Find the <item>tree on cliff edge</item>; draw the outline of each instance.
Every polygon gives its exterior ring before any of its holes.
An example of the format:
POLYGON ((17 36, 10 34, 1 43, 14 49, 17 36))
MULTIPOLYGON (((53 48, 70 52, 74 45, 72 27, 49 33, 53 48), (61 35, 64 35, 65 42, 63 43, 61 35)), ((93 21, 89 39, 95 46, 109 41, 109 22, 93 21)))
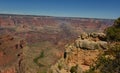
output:
POLYGON ((105 32, 107 36, 107 40, 110 41, 120 41, 120 16, 116 21, 115 19, 113 26, 109 27, 105 30, 105 32))

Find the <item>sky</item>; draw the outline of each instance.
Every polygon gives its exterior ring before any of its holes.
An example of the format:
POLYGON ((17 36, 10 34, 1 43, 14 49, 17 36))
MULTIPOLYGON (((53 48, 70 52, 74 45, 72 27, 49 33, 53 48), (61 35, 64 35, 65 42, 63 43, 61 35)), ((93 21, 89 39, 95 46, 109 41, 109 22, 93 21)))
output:
POLYGON ((52 16, 69 17, 77 17, 94 18, 102 18, 111 19, 115 19, 119 17, 120 17, 120 0, 0 0, 0 14, 17 14, 34 15, 41 15, 52 16))

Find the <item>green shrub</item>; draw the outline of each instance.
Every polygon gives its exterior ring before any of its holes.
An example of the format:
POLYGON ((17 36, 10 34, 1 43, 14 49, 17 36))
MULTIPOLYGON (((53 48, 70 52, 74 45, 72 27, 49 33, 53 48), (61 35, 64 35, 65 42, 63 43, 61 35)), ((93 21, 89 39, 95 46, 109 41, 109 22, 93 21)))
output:
POLYGON ((62 67, 59 63, 58 67, 60 71, 62 68, 62 67))
POLYGON ((78 65, 74 66, 72 66, 70 70, 71 73, 77 73, 77 71, 78 65))
POLYGON ((116 20, 115 21, 113 26, 109 27, 105 30, 105 32, 107 36, 107 40, 110 41, 120 41, 120 18, 119 18, 116 20))
POLYGON ((104 54, 99 57, 96 63, 96 65, 91 67, 90 70, 89 70, 84 73, 98 73, 96 72, 98 69, 99 73, 119 73, 120 71, 120 44, 115 44, 117 45, 111 46, 107 51, 106 50, 104 54))
POLYGON ((39 56, 33 59, 34 63, 36 63, 39 67, 43 67, 44 65, 38 62, 38 60, 44 57, 44 51, 42 51, 39 56))
POLYGON ((104 62, 102 57, 100 60, 101 65, 101 69, 100 69, 102 73, 119 73, 120 71, 120 43, 119 45, 115 45, 111 47, 110 48, 107 52, 106 54, 105 52, 105 57, 107 55, 111 56, 111 57, 105 58, 105 60, 104 62), (113 58, 111 58, 112 56, 113 58))
POLYGON ((108 41, 120 41, 120 28, 116 28, 115 26, 110 26, 112 27, 107 28, 106 33, 108 41))
POLYGON ((114 26, 119 27, 120 27, 120 16, 116 21, 115 19, 114 26))

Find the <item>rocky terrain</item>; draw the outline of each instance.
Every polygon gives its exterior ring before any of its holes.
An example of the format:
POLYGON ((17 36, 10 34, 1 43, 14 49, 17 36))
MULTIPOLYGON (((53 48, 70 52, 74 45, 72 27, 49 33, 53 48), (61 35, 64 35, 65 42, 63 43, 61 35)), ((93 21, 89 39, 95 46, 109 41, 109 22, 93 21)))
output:
POLYGON ((77 40, 71 44, 66 45, 65 50, 63 57, 59 60, 58 61, 56 64, 51 67, 51 73, 82 73, 87 70, 89 70, 90 66, 94 64, 97 59, 103 52, 105 50, 108 48, 108 45, 106 41, 105 42, 106 35, 103 33, 92 33, 88 34, 84 33, 80 36, 79 36, 77 40))
POLYGON ((22 73, 23 71, 21 64, 22 64, 23 56, 23 49, 25 48, 25 44, 24 40, 13 36, 9 34, 5 34, 7 35, 0 35, 0 73, 22 73))
POLYGON ((1 29, 6 28, 7 28, 12 31, 22 32, 35 31, 46 30, 44 31, 52 30, 48 32, 54 31, 56 32, 61 30, 56 30, 58 29, 65 30, 64 28, 66 27, 70 27, 66 29, 66 30, 72 28, 70 29, 75 29, 76 31, 83 32, 83 31, 86 32, 93 32, 97 31, 99 32, 104 30, 102 29, 104 29, 112 24, 114 20, 110 19, 103 19, 87 18, 76 18, 72 17, 74 18, 70 17, 59 17, 43 16, 34 16, 30 15, 32 16, 28 15, 13 15, 1 14, 0 17, 0 25, 1 29))
MULTIPOLYGON (((19 73, 45 73, 45 72, 50 70, 50 67, 56 63, 63 55, 65 50, 64 47, 67 44, 71 44, 72 41, 73 43, 77 36, 84 32, 89 33, 94 31, 95 32, 103 32, 104 29, 112 25, 114 20, 108 19, 104 19, 88 18, 84 18, 66 17, 59 17, 45 16, 41 16, 23 15, 18 15, 4 14, 0 14, 0 33, 1 35, 6 34, 11 34, 13 38, 14 36, 19 37, 23 39, 28 43, 27 45, 28 47, 24 49, 23 50, 23 59, 22 63, 25 63, 23 64, 22 64, 24 68, 24 71, 22 70, 19 71, 23 71, 19 73)), ((105 42, 98 41, 102 39, 102 37, 98 39, 96 38, 89 38, 90 40, 87 39, 83 40, 79 40, 75 42, 77 42, 75 48, 84 48, 82 49, 80 49, 84 55, 82 56, 86 55, 86 50, 83 50, 85 49, 89 50, 90 52, 95 52, 96 56, 95 54, 95 58, 99 53, 97 50, 93 50, 97 48, 96 47, 104 49, 107 49, 103 45, 107 43, 105 42), (91 43, 93 44, 98 46, 89 46, 91 43), (85 44, 80 44, 80 42, 84 43, 85 41, 85 44), (87 47, 84 46, 86 45, 87 47)), ((6 63, 11 64, 12 67, 6 66, 3 69, 4 63, 2 62, 4 59, 2 59, 0 63, 2 63, 0 66, 1 70, 5 70, 6 67, 8 70, 11 70, 7 72, 14 71, 16 71, 17 66, 16 68, 14 65, 18 65, 18 61, 13 62, 16 64, 11 63, 11 59, 17 58, 13 55, 11 55, 10 60, 6 60, 8 58, 6 57, 4 57, 6 62, 5 65, 7 65, 6 63), (11 68, 9 69, 7 68, 11 68)), ((13 43, 11 39, 11 43, 7 46, 14 46, 15 40, 13 43)), ((6 49, 6 51, 10 51, 13 49, 6 49)), ((87 70, 90 67, 86 66, 85 66, 87 70)), ((1 52, 0 57, 1 58, 3 54, 1 52)), ((15 54, 13 50, 13 53, 9 53, 11 54, 15 54)), ((1 49, 4 46, 0 46, 1 49)), ((92 33, 91 35, 93 35, 92 33)), ((89 54, 91 55, 93 54, 89 54)), ((81 57, 80 55, 79 57, 81 57)), ((73 66, 72 64, 71 66, 73 66)), ((84 65, 83 66, 84 68, 84 65)))
POLYGON ((55 17, 45 16, 41 16, 19 15, 1 14, 0 17, 0 34, 5 33, 13 33, 11 34, 16 35, 26 39, 29 44, 32 44, 38 42, 49 41, 53 43, 53 44, 60 45, 68 40, 73 39, 74 39, 83 32, 103 32, 103 30, 107 27, 112 25, 114 20, 108 19, 103 19, 87 18, 80 18, 64 17, 55 17))

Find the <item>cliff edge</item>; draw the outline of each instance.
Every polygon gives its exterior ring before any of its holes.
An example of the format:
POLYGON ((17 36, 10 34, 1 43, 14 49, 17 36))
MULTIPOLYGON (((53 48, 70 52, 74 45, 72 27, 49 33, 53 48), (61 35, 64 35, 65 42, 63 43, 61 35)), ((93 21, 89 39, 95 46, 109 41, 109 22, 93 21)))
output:
POLYGON ((108 46, 107 47, 106 36, 104 33, 90 33, 88 34, 84 33, 80 35, 77 40, 74 40, 76 41, 70 44, 66 45, 65 51, 63 56, 56 64, 51 67, 51 72, 54 73, 81 73, 85 71, 90 69, 90 66, 94 64, 95 60, 96 61, 100 54, 102 54, 104 50, 106 50, 108 46))

